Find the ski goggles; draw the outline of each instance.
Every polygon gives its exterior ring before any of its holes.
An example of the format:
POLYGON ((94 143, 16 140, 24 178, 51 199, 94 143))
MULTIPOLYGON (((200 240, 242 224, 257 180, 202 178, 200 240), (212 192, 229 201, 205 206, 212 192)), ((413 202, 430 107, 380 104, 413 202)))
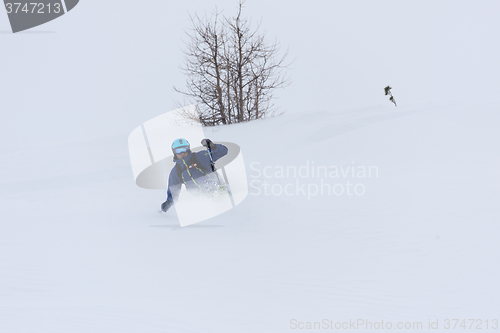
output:
POLYGON ((178 147, 180 148, 175 148, 174 151, 177 155, 178 154, 184 153, 189 151, 189 147, 178 147))

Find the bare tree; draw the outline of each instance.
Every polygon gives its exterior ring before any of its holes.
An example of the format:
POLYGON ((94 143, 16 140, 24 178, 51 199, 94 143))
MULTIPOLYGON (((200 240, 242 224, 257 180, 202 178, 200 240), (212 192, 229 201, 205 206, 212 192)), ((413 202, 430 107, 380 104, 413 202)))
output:
POLYGON ((186 56, 184 66, 180 67, 187 76, 186 90, 174 89, 192 99, 198 106, 198 116, 201 123, 206 126, 210 126, 250 121, 274 114, 276 110, 272 102, 274 89, 282 88, 290 84, 285 72, 287 67, 284 63, 288 52, 278 58, 280 44, 276 41, 268 45, 264 34, 258 34, 257 29, 252 29, 249 22, 241 18, 244 1, 239 1, 237 16, 219 18, 220 14, 216 12, 211 18, 201 18, 196 15, 191 17, 192 29, 188 34, 189 40, 184 51, 186 56))

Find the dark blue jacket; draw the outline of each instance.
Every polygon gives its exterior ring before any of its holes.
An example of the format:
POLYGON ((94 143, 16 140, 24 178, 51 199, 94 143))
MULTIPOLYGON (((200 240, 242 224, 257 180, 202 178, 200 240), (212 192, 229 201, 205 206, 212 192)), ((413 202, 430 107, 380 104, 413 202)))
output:
MULTIPOLYGON (((187 190, 200 190, 203 192, 212 190, 213 188, 217 186, 217 177, 212 173, 210 156, 208 151, 204 150, 196 153, 191 152, 183 159, 177 159, 174 154, 174 161, 176 164, 171 171, 169 176, 167 196, 167 201, 170 201, 169 206, 177 199, 181 190, 182 184, 185 184, 187 190), (192 155, 196 155, 195 159, 192 155)), ((216 149, 212 150, 212 156, 214 161, 216 161, 227 154, 228 148, 221 144, 217 144, 216 149)))

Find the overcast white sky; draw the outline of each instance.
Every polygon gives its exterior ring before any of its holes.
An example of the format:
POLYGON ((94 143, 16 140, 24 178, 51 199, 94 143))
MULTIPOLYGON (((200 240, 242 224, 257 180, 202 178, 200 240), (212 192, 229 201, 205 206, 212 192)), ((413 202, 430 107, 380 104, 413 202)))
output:
MULTIPOLYGON (((500 47, 498 42, 500 31, 500 2, 495 0, 465 1, 312 1, 304 2, 248 0, 243 13, 255 23, 262 22, 261 27, 271 39, 275 38, 290 51, 292 85, 278 93, 276 104, 289 112, 325 110, 333 112, 353 108, 385 105, 392 107, 383 93, 383 88, 390 84, 400 107, 415 107, 432 103, 468 103, 474 101, 497 102, 500 89, 500 47)), ((11 34, 7 14, 0 10, 0 92, 3 129, 0 133, 0 148, 58 140, 72 140, 118 133, 127 133, 146 120, 173 109, 175 102, 184 98, 172 90, 173 84, 182 87, 185 79, 178 68, 182 61, 183 31, 189 27, 189 13, 211 13, 216 7, 228 15, 235 13, 237 1, 198 0, 185 2, 157 0, 145 2, 114 0, 82 0, 74 10, 58 19, 20 34, 11 34)))

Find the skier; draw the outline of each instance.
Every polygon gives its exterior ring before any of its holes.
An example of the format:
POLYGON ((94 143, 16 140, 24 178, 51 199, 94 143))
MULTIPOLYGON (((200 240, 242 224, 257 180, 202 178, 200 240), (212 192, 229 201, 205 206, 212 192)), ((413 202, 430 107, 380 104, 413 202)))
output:
POLYGON ((228 151, 227 147, 221 144, 215 144, 209 139, 203 139, 201 142, 204 147, 207 147, 208 151, 191 152, 189 142, 183 138, 178 138, 172 144, 173 160, 175 164, 169 175, 167 195, 167 200, 161 204, 161 210, 166 213, 177 199, 183 183, 187 190, 198 190, 204 193, 209 193, 214 191, 218 186, 217 175, 214 174, 215 168, 212 162, 217 160, 226 155, 228 151))

